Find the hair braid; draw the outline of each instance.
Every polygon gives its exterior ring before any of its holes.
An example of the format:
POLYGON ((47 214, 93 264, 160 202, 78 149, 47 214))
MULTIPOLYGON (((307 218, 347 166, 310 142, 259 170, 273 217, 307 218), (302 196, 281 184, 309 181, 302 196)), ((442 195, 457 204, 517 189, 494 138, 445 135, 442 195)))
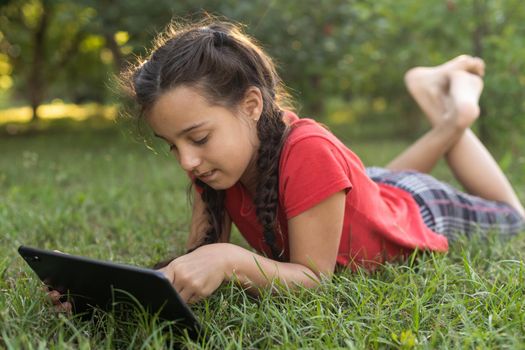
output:
POLYGON ((264 241, 270 248, 274 259, 278 260, 282 260, 282 251, 279 251, 276 244, 276 230, 278 226, 277 213, 279 198, 279 163, 282 146, 287 134, 287 126, 282 120, 282 112, 278 110, 274 110, 269 113, 274 115, 259 119, 257 130, 258 136, 261 142, 258 152, 257 167, 259 178, 257 185, 255 198, 256 214, 263 228, 264 241))
MULTIPOLYGON (((203 189, 201 197, 206 206, 206 210, 209 226, 205 234, 203 242, 197 246, 200 246, 206 244, 214 243, 218 242, 222 231, 225 207, 224 206, 225 190, 215 190, 203 182, 197 179, 195 183, 203 189)), ((191 249, 192 251, 198 247, 195 247, 191 249)))

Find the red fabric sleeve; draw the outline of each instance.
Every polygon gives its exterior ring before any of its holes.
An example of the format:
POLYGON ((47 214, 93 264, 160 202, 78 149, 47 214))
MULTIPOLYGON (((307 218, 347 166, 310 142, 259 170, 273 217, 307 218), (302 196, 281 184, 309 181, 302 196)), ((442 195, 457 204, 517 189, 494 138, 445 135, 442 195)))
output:
POLYGON ((342 190, 348 193, 352 187, 349 177, 349 168, 338 148, 327 139, 321 136, 311 136, 299 140, 293 144, 285 154, 285 159, 282 159, 280 175, 281 179, 280 184, 281 204, 288 219, 294 217, 318 204, 332 195, 342 190))

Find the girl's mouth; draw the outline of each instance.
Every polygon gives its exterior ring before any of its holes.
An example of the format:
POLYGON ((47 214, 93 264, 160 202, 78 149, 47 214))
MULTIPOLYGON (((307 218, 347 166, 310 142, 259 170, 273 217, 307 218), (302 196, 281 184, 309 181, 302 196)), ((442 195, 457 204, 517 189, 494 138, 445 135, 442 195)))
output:
POLYGON ((216 169, 209 171, 205 173, 199 175, 198 177, 202 180, 207 180, 211 179, 214 174, 216 173, 216 169))

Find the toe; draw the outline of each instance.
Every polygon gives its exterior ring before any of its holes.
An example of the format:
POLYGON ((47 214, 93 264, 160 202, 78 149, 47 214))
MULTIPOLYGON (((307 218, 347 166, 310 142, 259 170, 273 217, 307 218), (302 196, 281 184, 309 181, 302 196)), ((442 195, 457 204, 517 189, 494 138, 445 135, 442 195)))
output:
POLYGON ((480 76, 484 76, 484 70, 485 66, 483 61, 481 58, 463 54, 449 61, 445 64, 449 71, 456 71, 461 70, 480 76))
POLYGON ((413 89, 415 84, 420 80, 421 76, 423 73, 423 68, 419 67, 415 67, 415 68, 410 69, 406 72, 404 76, 404 80, 405 84, 409 91, 413 89))
POLYGON ((478 57, 474 57, 476 69, 476 74, 482 77, 485 73, 485 65, 484 60, 478 57))
POLYGON ((463 54, 462 54, 449 61, 453 67, 451 68, 456 69, 461 69, 466 70, 471 66, 473 61, 473 57, 469 55, 463 54))

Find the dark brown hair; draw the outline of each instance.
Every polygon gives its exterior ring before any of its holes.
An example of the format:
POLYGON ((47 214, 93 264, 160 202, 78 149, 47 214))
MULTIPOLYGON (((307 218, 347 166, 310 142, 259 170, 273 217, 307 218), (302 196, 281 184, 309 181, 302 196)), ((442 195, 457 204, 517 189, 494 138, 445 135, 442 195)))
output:
MULTIPOLYGON (((147 112, 162 94, 178 86, 184 85, 195 87, 212 103, 233 108, 242 100, 248 88, 256 87, 261 91, 263 102, 263 110, 257 125, 257 134, 260 141, 257 157, 258 180, 255 197, 256 215, 263 228, 265 242, 271 250, 274 259, 281 260, 282 253, 277 247, 276 240, 279 175, 279 162, 282 146, 287 134, 288 127, 282 119, 283 109, 289 100, 271 58, 248 36, 242 32, 240 26, 230 23, 209 18, 202 22, 182 25, 172 22, 156 40, 154 48, 145 60, 140 60, 138 64, 123 75, 129 91, 141 108, 141 115, 147 112)), ((198 179, 194 182, 203 189, 201 196, 206 205, 209 226, 200 245, 217 242, 223 226, 225 190, 215 190, 198 179)))

